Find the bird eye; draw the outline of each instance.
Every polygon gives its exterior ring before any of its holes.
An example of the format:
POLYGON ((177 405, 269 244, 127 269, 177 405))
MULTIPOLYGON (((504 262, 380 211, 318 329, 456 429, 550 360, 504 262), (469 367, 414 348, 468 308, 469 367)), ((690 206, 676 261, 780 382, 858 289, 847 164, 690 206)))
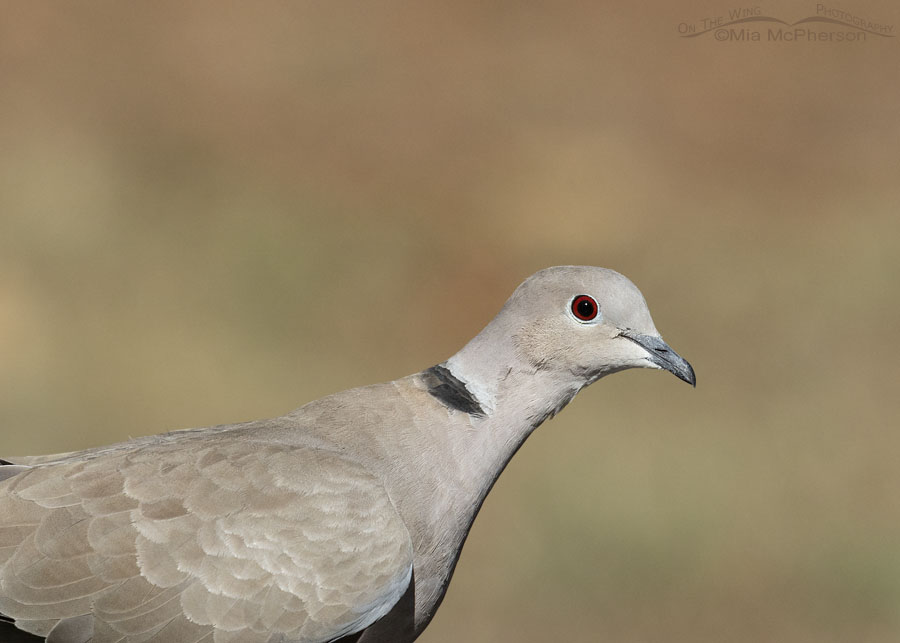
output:
POLYGON ((595 300, 591 297, 587 295, 578 295, 572 300, 571 309, 573 314, 579 321, 590 321, 596 318, 598 313, 599 308, 595 300))

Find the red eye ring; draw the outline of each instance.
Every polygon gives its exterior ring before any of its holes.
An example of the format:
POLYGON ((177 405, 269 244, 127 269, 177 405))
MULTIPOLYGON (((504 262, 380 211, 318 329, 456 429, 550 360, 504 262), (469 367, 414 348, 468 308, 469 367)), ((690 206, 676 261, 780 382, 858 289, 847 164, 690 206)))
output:
POLYGON ((599 307, 594 299, 588 295, 578 295, 573 300, 571 306, 571 311, 576 318, 581 321, 590 321, 596 318, 599 311, 599 307))

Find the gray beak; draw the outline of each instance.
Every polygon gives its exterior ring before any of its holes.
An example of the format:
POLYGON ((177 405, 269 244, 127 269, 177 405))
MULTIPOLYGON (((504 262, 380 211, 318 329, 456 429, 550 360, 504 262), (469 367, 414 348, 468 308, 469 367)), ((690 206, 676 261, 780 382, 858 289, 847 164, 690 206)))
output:
POLYGON ((680 379, 696 387, 696 380, 694 370, 690 364, 673 350, 659 337, 638 334, 627 331, 622 331, 621 336, 634 342, 646 350, 650 361, 661 368, 670 372, 680 379))

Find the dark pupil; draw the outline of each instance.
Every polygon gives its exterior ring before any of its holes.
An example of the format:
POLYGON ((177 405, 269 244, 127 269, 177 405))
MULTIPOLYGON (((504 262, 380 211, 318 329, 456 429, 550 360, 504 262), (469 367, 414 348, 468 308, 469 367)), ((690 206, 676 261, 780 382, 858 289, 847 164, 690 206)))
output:
POLYGON ((581 317, 591 317, 594 313, 594 305, 589 299, 583 299, 577 303, 577 311, 581 317))

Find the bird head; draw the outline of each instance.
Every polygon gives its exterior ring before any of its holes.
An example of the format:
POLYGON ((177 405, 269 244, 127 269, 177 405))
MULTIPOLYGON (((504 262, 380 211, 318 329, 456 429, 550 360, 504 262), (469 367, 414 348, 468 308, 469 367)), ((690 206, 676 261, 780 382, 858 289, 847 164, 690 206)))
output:
POLYGON ((506 328, 520 357, 539 370, 550 369, 567 372, 589 384, 607 374, 631 368, 650 368, 667 370, 683 381, 695 386, 696 380, 692 366, 665 343, 654 324, 643 296, 636 286, 623 275, 608 269, 585 266, 561 266, 543 270, 531 276, 516 289, 497 318, 506 328))

